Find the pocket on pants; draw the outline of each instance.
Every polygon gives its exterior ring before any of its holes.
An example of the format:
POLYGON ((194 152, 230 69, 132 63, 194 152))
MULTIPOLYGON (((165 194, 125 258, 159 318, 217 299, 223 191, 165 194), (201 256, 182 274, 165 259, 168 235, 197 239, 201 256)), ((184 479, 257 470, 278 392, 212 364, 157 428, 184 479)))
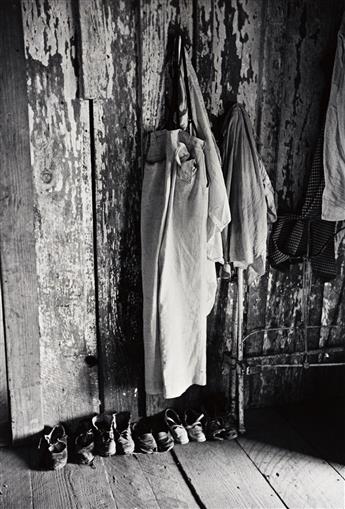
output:
POLYGON ((177 177, 181 180, 187 183, 191 183, 198 169, 196 160, 195 159, 191 159, 181 163, 181 165, 178 165, 177 170, 177 177))

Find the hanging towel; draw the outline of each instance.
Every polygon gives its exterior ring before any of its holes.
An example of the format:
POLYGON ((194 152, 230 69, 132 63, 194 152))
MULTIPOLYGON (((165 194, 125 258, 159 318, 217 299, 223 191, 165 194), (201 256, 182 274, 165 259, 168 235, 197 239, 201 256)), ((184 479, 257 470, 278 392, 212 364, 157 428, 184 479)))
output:
POLYGON ((266 248, 268 228, 267 223, 276 221, 276 210, 274 200, 274 192, 270 180, 257 151, 252 126, 248 115, 243 106, 236 104, 229 109, 224 121, 222 131, 223 135, 221 147, 223 163, 223 170, 232 219, 230 224, 222 233, 225 260, 232 263, 235 267, 248 268, 248 282, 251 283, 257 276, 261 276, 265 273, 266 259, 266 248))

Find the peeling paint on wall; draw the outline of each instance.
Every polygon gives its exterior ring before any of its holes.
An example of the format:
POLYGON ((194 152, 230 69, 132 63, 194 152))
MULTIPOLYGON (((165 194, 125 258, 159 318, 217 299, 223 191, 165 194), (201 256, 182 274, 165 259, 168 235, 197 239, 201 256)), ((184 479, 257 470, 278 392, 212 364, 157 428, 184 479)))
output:
POLYGON ((31 161, 34 179, 35 195, 35 222, 37 265, 39 284, 39 317, 41 340, 41 379, 43 390, 43 410, 45 423, 54 424, 58 421, 97 411, 99 403, 97 367, 88 367, 85 362, 86 355, 96 355, 94 279, 92 197, 91 186, 89 114, 88 103, 77 99, 77 80, 75 64, 75 22, 69 1, 22 2, 25 49, 27 64, 30 133, 31 137, 31 161))
MULTIPOLYGON (((130 409, 134 414, 144 407, 141 320, 140 243, 139 226, 142 153, 142 137, 160 125, 164 116, 164 61, 169 30, 178 22, 193 45, 192 55, 211 121, 216 128, 229 102, 236 100, 246 105, 257 135, 259 149, 276 190, 280 211, 295 211, 303 195, 303 186, 320 126, 322 107, 331 70, 332 53, 341 9, 339 4, 308 0, 199 0, 193 3, 187 0, 141 1, 79 0, 78 6, 69 0, 23 0, 22 6, 26 56, 32 164, 35 190, 35 229, 40 298, 42 381, 48 389, 44 404, 47 419, 55 420, 94 410, 98 405, 97 368, 88 368, 84 362, 85 355, 100 355, 102 399, 107 409, 130 409), (98 352, 96 346, 96 289, 97 293, 98 352)), ((245 292, 245 331, 262 326, 301 325, 302 271, 298 264, 285 274, 268 268, 265 276, 245 292)), ((216 304, 208 325, 209 387, 228 390, 228 381, 222 371, 222 351, 231 348, 234 334, 236 283, 219 282, 216 304)), ((324 285, 313 278, 309 315, 311 324, 344 322, 344 310, 341 303, 344 287, 344 243, 339 241, 338 277, 334 283, 324 285)), ((272 371, 247 378, 247 404, 277 401, 286 386, 291 399, 296 397, 305 379, 300 372, 285 374, 272 371)), ((301 336, 293 332, 259 334, 246 345, 247 355, 292 352, 301 347, 301 336)), ((325 344, 340 342, 341 333, 312 333, 311 342, 325 344)), ((146 406, 149 413, 167 405, 162 399, 147 397, 146 406)))

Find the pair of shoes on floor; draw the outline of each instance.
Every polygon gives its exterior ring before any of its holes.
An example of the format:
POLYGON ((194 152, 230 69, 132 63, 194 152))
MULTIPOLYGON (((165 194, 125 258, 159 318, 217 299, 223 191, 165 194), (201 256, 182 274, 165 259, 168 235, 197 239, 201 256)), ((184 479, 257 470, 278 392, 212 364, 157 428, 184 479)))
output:
POLYGON ((208 417, 206 420, 205 431, 207 439, 213 441, 232 440, 237 438, 238 434, 236 426, 231 417, 227 414, 228 415, 217 417, 208 417))
MULTIPOLYGON (((130 454, 134 452, 134 442, 131 435, 130 412, 121 412, 119 413, 105 413, 94 416, 91 421, 87 420, 80 422, 73 444, 73 450, 75 459, 78 463, 93 466, 93 462, 96 454, 107 457, 116 454, 130 454)), ((49 433, 43 433, 39 443, 39 449, 41 453, 41 464, 46 468, 54 470, 58 470, 66 465, 68 457, 68 437, 63 425, 60 424, 49 430, 49 433)))
POLYGON ((39 443, 39 450, 41 454, 40 461, 42 466, 51 470, 58 470, 62 468, 67 464, 68 454, 67 442, 68 438, 64 426, 60 424, 50 428, 49 432, 44 432, 39 443))
POLYGON ((203 430, 202 421, 205 415, 192 409, 185 410, 183 417, 183 423, 178 413, 172 408, 165 409, 164 416, 165 422, 174 439, 175 443, 184 445, 190 441, 203 442, 207 440, 203 430))
POLYGON ((147 454, 151 454, 157 452, 169 452, 174 446, 174 441, 169 431, 166 427, 160 416, 149 417, 143 418, 133 426, 133 434, 135 442, 135 448, 136 452, 147 454))
MULTIPOLYGON (((85 444, 87 457, 87 448, 91 449, 91 437, 92 435, 94 445, 93 449, 95 453, 105 457, 112 456, 116 454, 132 454, 134 451, 134 442, 132 438, 131 431, 130 412, 121 412, 119 413, 105 413, 94 416, 91 422, 91 428, 85 432, 82 436, 77 437, 76 441, 81 445, 85 444)), ((83 447, 81 452, 84 453, 83 447)), ((79 450, 79 456, 81 451, 79 450)))
POLYGON ((218 441, 235 439, 238 436, 237 425, 231 414, 228 410, 228 403, 224 392, 213 392, 208 394, 204 401, 204 404, 202 408, 205 416, 205 432, 207 440, 218 441))
MULTIPOLYGON (((61 423, 50 429, 49 433, 43 432, 43 435, 40 440, 38 448, 40 452, 40 466, 49 470, 58 470, 62 468, 67 464, 68 456, 68 437, 64 427, 61 423)), ((92 431, 89 428, 88 423, 84 420, 79 426, 74 445, 74 455, 77 462, 81 464, 87 464, 92 466, 94 458, 94 439, 92 431)))

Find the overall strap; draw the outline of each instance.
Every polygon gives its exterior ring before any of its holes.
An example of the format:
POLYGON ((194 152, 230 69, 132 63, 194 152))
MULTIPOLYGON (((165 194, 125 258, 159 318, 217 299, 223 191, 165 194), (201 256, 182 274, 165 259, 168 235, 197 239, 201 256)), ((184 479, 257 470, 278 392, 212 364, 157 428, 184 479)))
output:
POLYGON ((193 134, 193 128, 196 135, 197 133, 196 126, 193 119, 193 114, 190 94, 188 74, 187 70, 186 57, 186 53, 185 55, 186 49, 183 43, 181 49, 181 57, 183 66, 184 76, 184 82, 186 93, 187 104, 188 118, 188 129, 190 134, 193 134))

